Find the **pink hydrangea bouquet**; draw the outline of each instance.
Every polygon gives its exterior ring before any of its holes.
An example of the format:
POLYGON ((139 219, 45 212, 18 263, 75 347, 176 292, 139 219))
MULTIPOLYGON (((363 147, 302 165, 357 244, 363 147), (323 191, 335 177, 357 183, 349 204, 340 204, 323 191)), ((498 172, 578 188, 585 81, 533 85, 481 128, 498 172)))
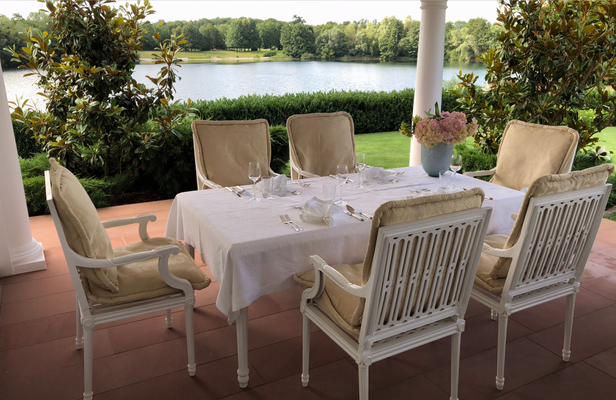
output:
POLYGON ((465 114, 461 112, 445 112, 439 113, 438 102, 435 105, 435 114, 431 114, 430 111, 426 112, 427 117, 423 118, 416 116, 413 118, 411 128, 403 121, 400 130, 402 134, 410 137, 414 135, 419 143, 428 147, 432 147, 440 143, 451 144, 455 144, 463 142, 468 137, 474 135, 479 125, 474 117, 471 122, 467 122, 467 118, 465 114))

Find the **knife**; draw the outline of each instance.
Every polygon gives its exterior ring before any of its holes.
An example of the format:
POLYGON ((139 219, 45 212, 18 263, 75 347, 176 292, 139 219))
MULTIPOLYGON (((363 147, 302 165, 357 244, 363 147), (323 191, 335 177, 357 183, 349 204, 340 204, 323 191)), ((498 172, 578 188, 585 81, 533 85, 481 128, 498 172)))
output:
POLYGON ((350 213, 349 211, 343 210, 343 214, 344 213, 357 219, 360 221, 364 221, 365 220, 361 217, 355 214, 350 213))
POLYGON ((235 191, 229 187, 225 187, 225 189, 226 189, 239 197, 240 197, 242 196, 235 191))

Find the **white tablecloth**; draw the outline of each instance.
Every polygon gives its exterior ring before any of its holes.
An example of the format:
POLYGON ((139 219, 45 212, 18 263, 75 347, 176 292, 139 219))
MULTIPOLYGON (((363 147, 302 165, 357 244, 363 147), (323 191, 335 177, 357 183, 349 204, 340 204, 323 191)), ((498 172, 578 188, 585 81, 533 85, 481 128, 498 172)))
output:
MULTIPOLYGON (((331 264, 347 263, 354 264, 363 260, 372 221, 362 222, 341 213, 334 216, 335 226, 302 222, 299 218, 299 210, 292 207, 302 205, 313 196, 322 197, 322 182, 336 182, 328 177, 303 180, 312 184, 307 189, 289 182, 289 188, 301 191, 300 195, 288 195, 251 203, 246 196, 238 197, 224 188, 181 193, 177 195, 171 207, 166 229, 166 236, 177 238, 196 248, 221 286, 216 304, 220 311, 229 317, 229 323, 235 320, 241 310, 263 295, 279 292, 294 286, 292 274, 310 269, 309 256, 318 254, 331 264), (305 230, 298 233, 280 221, 279 214, 287 214, 305 230)), ((356 182, 343 185, 342 197, 358 211, 372 214, 379 205, 390 200, 402 199, 415 194, 410 191, 421 188, 437 189, 439 180, 428 176, 421 167, 399 168, 406 173, 396 177, 398 183, 374 184, 362 189, 352 187, 358 180, 357 174, 349 176, 356 182)), ((512 214, 517 213, 524 197, 523 193, 457 174, 455 185, 461 188, 481 187, 492 200, 486 200, 483 205, 494 207, 487 234, 508 234, 513 226, 512 214)), ((252 192, 252 187, 244 187, 252 192)))

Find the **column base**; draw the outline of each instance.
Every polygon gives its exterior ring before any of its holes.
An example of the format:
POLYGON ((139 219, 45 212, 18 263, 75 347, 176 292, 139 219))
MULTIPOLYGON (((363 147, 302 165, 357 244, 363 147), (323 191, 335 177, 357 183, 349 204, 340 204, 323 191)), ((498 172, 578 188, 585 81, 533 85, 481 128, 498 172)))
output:
POLYGON ((27 245, 17 249, 10 251, 11 267, 13 275, 46 269, 46 265, 43 250, 42 244, 33 240, 27 245))

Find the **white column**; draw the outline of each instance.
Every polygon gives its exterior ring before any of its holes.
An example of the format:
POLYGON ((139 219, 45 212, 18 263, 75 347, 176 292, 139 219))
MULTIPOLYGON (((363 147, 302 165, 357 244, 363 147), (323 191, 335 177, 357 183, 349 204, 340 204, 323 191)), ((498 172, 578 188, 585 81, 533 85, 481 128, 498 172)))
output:
MULTIPOLYGON (((424 117, 426 111, 434 112, 435 101, 439 103, 440 108, 442 97, 442 90, 445 32, 447 0, 421 0, 421 6, 422 12, 420 29, 416 78, 413 114, 424 117)), ((413 136, 411 141, 409 166, 421 165, 420 150, 420 145, 413 136)))
POLYGON ((46 268, 42 245, 32 238, 23 185, 10 114, 2 70, 0 65, 0 144, 0 197, 0 277, 38 270, 46 268))

